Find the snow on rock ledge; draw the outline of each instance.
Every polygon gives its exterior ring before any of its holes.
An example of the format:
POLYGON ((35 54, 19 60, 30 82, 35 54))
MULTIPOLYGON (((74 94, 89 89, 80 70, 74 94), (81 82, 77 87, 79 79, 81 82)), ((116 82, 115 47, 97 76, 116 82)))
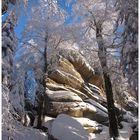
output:
POLYGON ((2 133, 2 140, 48 140, 48 135, 45 133, 33 128, 29 127, 25 127, 20 124, 14 123, 13 126, 13 128, 8 129, 4 127, 3 126, 2 133))
POLYGON ((61 115, 57 115, 59 116, 53 121, 51 130, 50 132, 53 137, 54 138, 58 140, 91 140, 90 136, 89 135, 84 129, 80 123, 71 117, 67 115, 63 114, 59 114, 61 115))

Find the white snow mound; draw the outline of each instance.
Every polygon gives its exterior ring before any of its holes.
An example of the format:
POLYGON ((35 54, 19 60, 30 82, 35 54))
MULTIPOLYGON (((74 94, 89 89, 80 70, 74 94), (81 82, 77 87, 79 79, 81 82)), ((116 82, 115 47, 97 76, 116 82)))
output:
POLYGON ((71 117, 67 115, 63 114, 60 114, 53 122, 52 124, 51 135, 58 140, 91 140, 90 137, 90 135, 86 132, 81 124, 77 121, 71 117))

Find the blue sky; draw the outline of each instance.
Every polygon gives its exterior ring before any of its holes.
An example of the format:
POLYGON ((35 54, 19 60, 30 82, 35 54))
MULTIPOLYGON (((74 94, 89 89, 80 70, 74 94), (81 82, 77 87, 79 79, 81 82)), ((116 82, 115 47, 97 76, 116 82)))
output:
MULTIPOLYGON (((17 26, 15 27, 15 31, 16 35, 20 41, 23 38, 22 37, 22 32, 23 32, 26 25, 27 19, 27 13, 29 17, 30 16, 30 12, 31 12, 32 5, 37 4, 38 4, 38 1, 40 0, 29 0, 28 6, 25 11, 25 9, 20 9, 20 15, 19 17, 17 26)), ((70 3, 66 3, 68 2, 65 0, 58 0, 58 4, 60 7, 60 8, 64 9, 67 13, 68 14, 65 20, 65 25, 68 25, 72 23, 73 21, 74 14, 72 10, 73 6, 76 2, 76 0, 71 0, 70 3)), ((117 30, 118 33, 123 33, 124 28, 123 26, 119 26, 117 30)), ((2 20, 3 22, 6 18, 8 14, 8 12, 3 15, 5 16, 2 16, 2 20)), ((20 46, 21 41, 20 43, 19 41, 19 45, 17 46, 20 46)), ((76 19, 79 20, 81 19, 76 19)))
POLYGON ((19 25, 15 27, 15 32, 18 38, 21 39, 22 37, 22 33, 26 24, 26 16, 24 15, 22 15, 19 20, 18 24, 19 25))
POLYGON ((68 15, 65 21, 65 24, 70 24, 71 23, 73 18, 73 15, 72 12, 73 14, 72 10, 73 6, 76 2, 76 0, 72 0, 69 4, 65 2, 67 1, 63 0, 58 0, 58 5, 59 3, 60 7, 66 11, 67 11, 68 15))
MULTIPOLYGON (((32 5, 35 4, 37 4, 38 0, 29 0, 28 5, 29 6, 24 9, 20 7, 19 7, 17 11, 20 10, 19 13, 16 14, 19 14, 19 17, 17 25, 14 30, 15 30, 15 32, 18 38, 21 39, 22 37, 22 33, 25 27, 27 19, 27 13, 29 17, 30 14, 32 5)), ((6 12, 2 17, 2 21, 5 21, 8 15, 10 10, 6 12)), ((12 6, 11 4, 10 7, 12 6)))
MULTIPOLYGON (((33 0, 31 1, 29 0, 28 6, 26 10, 26 11, 25 13, 25 9, 20 9, 20 14, 17 25, 14 30, 15 30, 16 35, 20 42, 19 43, 17 47, 17 48, 21 46, 22 44, 22 34, 26 25, 27 21, 27 16, 30 16, 31 9, 33 4, 38 4, 38 1, 40 0, 33 0)), ((72 13, 72 7, 76 0, 72 0, 68 5, 65 0, 58 0, 58 3, 60 7, 61 8, 67 11, 68 15, 65 21, 65 24, 70 24, 72 21, 73 16, 72 13)), ((8 11, 2 18, 3 22, 5 20, 8 14, 8 11)), ((16 57, 20 56, 20 54, 18 53, 16 53, 16 57)))
MULTIPOLYGON (((27 19, 27 13, 29 17, 31 10, 33 4, 37 4, 39 0, 29 0, 28 6, 26 10, 26 13, 24 9, 19 9, 21 10, 20 13, 20 18, 18 19, 18 23, 16 27, 15 26, 15 30, 16 36, 19 38, 17 39, 22 39, 22 32, 23 32, 26 25, 27 19)), ((73 6, 76 1, 77 0, 72 0, 68 5, 68 2, 67 4, 65 0, 58 0, 58 3, 61 8, 67 11, 68 15, 65 20, 65 24, 70 24, 72 21, 73 17, 72 12, 72 8, 73 6)), ((2 21, 4 21, 8 15, 8 12, 6 12, 2 17, 2 21)))
MULTIPOLYGON (((15 30, 16 35, 20 40, 22 37, 22 33, 26 24, 26 15, 24 14, 22 14, 18 20, 18 23, 14 30, 15 30)), ((2 16, 2 21, 5 21, 8 15, 8 12, 6 13, 2 16)))
POLYGON ((27 20, 27 13, 29 17, 30 14, 32 5, 35 4, 37 4, 38 0, 29 0, 28 5, 28 7, 24 10, 22 9, 21 15, 19 19, 18 18, 18 23, 16 27, 15 28, 15 32, 18 38, 21 39, 22 37, 22 33, 24 30, 27 20))

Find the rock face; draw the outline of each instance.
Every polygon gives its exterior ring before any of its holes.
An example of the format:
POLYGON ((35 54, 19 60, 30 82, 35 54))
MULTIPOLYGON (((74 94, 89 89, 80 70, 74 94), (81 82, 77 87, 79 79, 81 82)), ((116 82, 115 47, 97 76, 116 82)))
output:
MULTIPOLYGON (((59 49, 58 48, 56 57, 48 57, 50 58, 48 62, 49 66, 48 67, 48 76, 49 76, 46 81, 46 87, 47 87, 45 95, 45 102, 44 113, 45 115, 49 115, 53 117, 57 117, 58 115, 62 113, 67 114, 74 117, 86 117, 96 121, 100 123, 108 121, 107 108, 105 112, 101 109, 106 108, 101 105, 101 103, 105 101, 102 90, 100 88, 93 84, 94 79, 95 75, 94 71, 86 61, 84 57, 77 51, 69 49, 59 49), (97 102, 101 106, 96 106, 96 105, 88 101, 88 99, 90 99, 97 102), (92 78, 92 82, 90 82, 91 80, 92 78)), ((101 80, 101 77, 99 77, 99 80, 101 80)), ((95 80, 96 81, 97 79, 97 75, 95 80)))
POLYGON ((103 85, 102 81, 101 76, 95 75, 94 71, 86 61, 85 59, 78 51, 69 49, 60 49, 58 50, 57 51, 58 57, 56 58, 50 58, 49 63, 48 61, 49 67, 49 76, 50 78, 58 83, 65 84, 70 86, 73 88, 80 90, 84 92, 84 89, 82 88, 84 83, 90 83, 94 85, 96 85, 96 83, 98 83, 97 86, 101 89, 103 85), (53 66, 52 61, 54 64, 53 66), (54 63, 55 60, 56 63, 54 63))

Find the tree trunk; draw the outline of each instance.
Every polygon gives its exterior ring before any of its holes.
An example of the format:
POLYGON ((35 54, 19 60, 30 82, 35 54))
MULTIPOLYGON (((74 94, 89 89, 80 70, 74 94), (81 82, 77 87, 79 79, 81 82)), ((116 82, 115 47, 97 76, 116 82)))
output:
POLYGON ((118 128, 118 124, 115 108, 114 104, 113 95, 111 80, 109 75, 108 74, 108 70, 106 58, 106 49, 103 42, 102 34, 102 30, 101 25, 100 25, 96 27, 96 37, 98 45, 99 50, 98 54, 102 69, 103 73, 104 80, 105 86, 105 90, 107 101, 108 110, 109 122, 109 129, 110 137, 113 137, 114 139, 119 136, 118 128))
MULTIPOLYGON (((44 49, 44 66, 43 70, 44 74, 43 79, 44 92, 42 96, 41 94, 41 97, 39 99, 38 114, 38 119, 37 128, 41 129, 42 125, 42 121, 44 120, 44 108, 45 102, 44 104, 45 98, 46 84, 47 73, 46 75, 47 71, 47 45, 46 45, 44 49)), ((47 43, 47 39, 45 40, 46 42, 47 43)))
POLYGON ((44 102, 43 95, 41 95, 41 97, 39 99, 38 112, 38 119, 37 128, 40 129, 41 129, 42 125, 43 117, 43 112, 44 102))
POLYGON ((116 114, 115 109, 113 97, 112 87, 110 77, 105 73, 102 75, 104 76, 105 86, 106 91, 107 103, 108 109, 109 123, 109 129, 110 137, 117 137, 119 136, 118 127, 118 123, 116 114))

